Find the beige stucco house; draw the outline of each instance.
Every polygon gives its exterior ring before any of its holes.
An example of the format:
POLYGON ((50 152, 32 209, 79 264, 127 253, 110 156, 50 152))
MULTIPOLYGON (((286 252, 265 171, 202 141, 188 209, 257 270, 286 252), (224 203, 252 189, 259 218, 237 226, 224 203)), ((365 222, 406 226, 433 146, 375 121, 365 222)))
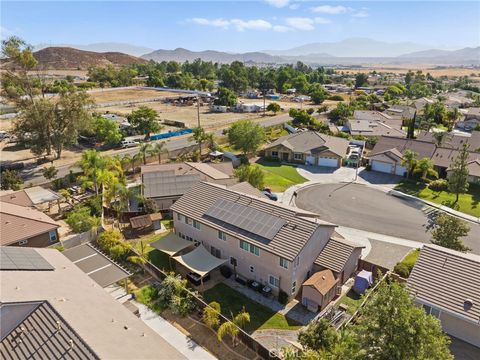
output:
POLYGON ((427 313, 439 319, 445 332, 454 337, 458 338, 480 348, 480 256, 472 254, 467 254, 434 245, 425 245, 422 249, 418 260, 413 269, 407 282, 408 287, 417 304, 423 307, 427 313))
POLYGON ((339 279, 335 277, 332 271, 327 269, 315 273, 302 284, 302 304, 307 307, 308 310, 315 312, 323 310, 337 294, 339 279))

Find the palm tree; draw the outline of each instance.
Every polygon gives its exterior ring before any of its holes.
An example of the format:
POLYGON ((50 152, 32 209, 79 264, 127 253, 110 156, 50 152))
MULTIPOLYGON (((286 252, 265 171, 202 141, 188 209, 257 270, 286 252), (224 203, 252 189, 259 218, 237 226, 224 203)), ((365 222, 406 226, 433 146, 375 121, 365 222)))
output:
POLYGON ((193 139, 197 142, 199 146, 199 150, 200 156, 201 158, 202 146, 201 147, 203 141, 204 142, 206 139, 206 134, 205 130, 201 127, 197 127, 193 129, 192 134, 193 139))
POLYGON ((420 123, 419 127, 423 130, 428 131, 426 132, 430 131, 430 130, 433 126, 434 128, 435 122, 433 118, 425 118, 421 120, 420 123))
POLYGON ((403 155, 403 159, 401 163, 401 164, 407 168, 407 180, 409 177, 412 173, 416 165, 416 159, 418 155, 418 154, 413 151, 407 149, 403 155))
POLYGON ((139 152, 132 157, 131 161, 133 172, 134 175, 135 173, 136 168, 135 166, 137 162, 139 162, 143 161, 143 157, 142 153, 139 152))
POLYGON ((427 176, 435 177, 436 178, 438 177, 438 173, 434 170, 434 162, 428 158, 423 158, 417 162, 416 167, 421 174, 421 178, 424 182, 425 181, 427 180, 427 176))
POLYGON ((129 154, 125 154, 120 160, 120 162, 123 169, 128 168, 128 167, 131 163, 132 162, 132 158, 129 154))
POLYGON ((158 163, 161 164, 161 156, 162 154, 167 152, 167 150, 165 148, 165 142, 156 142, 148 151, 149 155, 154 156, 158 156, 158 163))
POLYGON ((239 327, 243 329, 250 321, 250 315, 247 311, 246 313, 244 306, 242 310, 242 311, 235 316, 233 320, 234 323, 239 327))
POLYGON ((437 131, 433 133, 433 138, 435 142, 438 147, 442 146, 443 143, 446 138, 448 133, 444 131, 437 131))
POLYGON ((453 109, 454 110, 448 111, 446 118, 447 122, 448 131, 452 131, 453 128, 458 119, 460 118, 461 114, 457 107, 453 109))
POLYGON ((92 181, 96 195, 100 194, 99 193, 99 188, 97 179, 98 171, 101 169, 105 168, 106 164, 105 158, 100 155, 95 149, 91 149, 83 152, 81 159, 76 164, 81 167, 87 181, 90 179, 92 181))
POLYGON ((139 150, 139 154, 143 155, 142 156, 143 164, 146 165, 146 155, 150 150, 152 147, 153 146, 149 143, 142 143, 140 146, 139 150))
POLYGON ((236 337, 240 331, 237 325, 230 321, 228 321, 220 325, 220 326, 217 331, 217 337, 219 341, 223 341, 223 338, 227 335, 228 335, 232 338, 232 342, 235 347, 236 339, 236 337))

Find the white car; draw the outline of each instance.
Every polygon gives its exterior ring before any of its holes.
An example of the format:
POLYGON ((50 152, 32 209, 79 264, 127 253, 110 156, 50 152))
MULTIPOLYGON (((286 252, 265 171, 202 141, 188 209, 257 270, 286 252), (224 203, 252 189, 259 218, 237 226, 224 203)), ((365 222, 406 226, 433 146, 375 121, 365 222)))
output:
POLYGON ((127 148, 134 147, 138 146, 140 144, 136 141, 132 140, 123 140, 121 143, 121 147, 123 148, 127 148))

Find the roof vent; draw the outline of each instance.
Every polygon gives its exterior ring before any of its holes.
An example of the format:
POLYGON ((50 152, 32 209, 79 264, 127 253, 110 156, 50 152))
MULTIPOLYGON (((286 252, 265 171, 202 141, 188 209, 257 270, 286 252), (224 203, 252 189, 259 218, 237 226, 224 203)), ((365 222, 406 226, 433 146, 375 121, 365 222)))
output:
POLYGON ((464 304, 464 310, 468 311, 473 305, 473 300, 469 299, 465 299, 464 304))
POLYGON ((322 280, 326 280, 326 277, 324 276, 322 276, 322 280))

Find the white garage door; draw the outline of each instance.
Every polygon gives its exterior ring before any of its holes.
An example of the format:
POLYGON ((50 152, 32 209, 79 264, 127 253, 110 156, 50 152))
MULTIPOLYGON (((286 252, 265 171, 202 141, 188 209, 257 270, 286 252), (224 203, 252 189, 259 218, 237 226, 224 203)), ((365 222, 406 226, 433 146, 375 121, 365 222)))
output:
POLYGON ((333 158, 329 158, 321 157, 318 160, 318 166, 333 167, 338 167, 338 160, 333 158))
POLYGON ((406 172, 406 168, 402 166, 398 165, 397 165, 395 170, 395 174, 401 176, 403 176, 406 172))
POLYGON ((392 171, 392 166, 391 164, 377 161, 373 160, 375 161, 372 161, 372 170, 375 171, 386 173, 391 173, 392 171))
POLYGON ((306 164, 309 165, 314 165, 315 163, 315 157, 313 156, 307 156, 306 159, 306 164))

